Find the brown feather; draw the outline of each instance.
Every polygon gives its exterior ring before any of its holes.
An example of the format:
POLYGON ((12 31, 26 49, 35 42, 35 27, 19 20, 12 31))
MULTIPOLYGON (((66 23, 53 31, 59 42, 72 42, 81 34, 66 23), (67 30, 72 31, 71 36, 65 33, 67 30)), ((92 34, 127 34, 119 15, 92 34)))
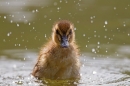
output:
POLYGON ((69 47, 67 48, 63 48, 58 44, 60 40, 58 40, 57 35, 55 32, 56 29, 60 30, 62 34, 67 34, 67 31, 71 29, 73 29, 73 25, 73 24, 66 20, 64 20, 57 22, 53 27, 53 32, 52 39, 50 39, 50 41, 42 47, 40 52, 39 55, 37 62, 33 70, 32 75, 39 78, 56 79, 75 79, 80 78, 80 74, 79 71, 80 67, 79 56, 79 52, 78 47, 75 42, 74 35, 74 29, 73 32, 73 33, 71 37, 69 38, 73 41, 69 41, 69 47), (56 26, 57 24, 58 26, 58 27, 56 26))

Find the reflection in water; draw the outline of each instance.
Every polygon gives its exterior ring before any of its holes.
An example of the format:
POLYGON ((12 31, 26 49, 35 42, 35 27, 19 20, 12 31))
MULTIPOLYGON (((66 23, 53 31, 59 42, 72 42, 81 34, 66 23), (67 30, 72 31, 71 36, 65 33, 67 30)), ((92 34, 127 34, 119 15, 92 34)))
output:
POLYGON ((48 80, 50 79, 46 80, 48 79, 44 80, 46 79, 42 80, 42 84, 44 84, 48 86, 77 86, 79 84, 78 80, 48 80))

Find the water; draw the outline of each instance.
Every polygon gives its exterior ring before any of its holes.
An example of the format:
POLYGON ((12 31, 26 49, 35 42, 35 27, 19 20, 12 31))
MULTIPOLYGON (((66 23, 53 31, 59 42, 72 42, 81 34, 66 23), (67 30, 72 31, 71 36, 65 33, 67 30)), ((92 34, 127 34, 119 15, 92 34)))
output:
MULTIPOLYGON (((82 54, 80 58, 81 63, 82 63, 80 72, 81 76, 81 78, 78 83, 74 83, 78 86, 87 86, 85 85, 92 86, 129 86, 130 84, 130 67, 129 62, 130 64, 129 54, 130 56, 129 50, 128 52, 130 46, 120 46, 112 47, 114 46, 109 46, 110 48, 114 48, 117 53, 118 51, 119 56, 115 56, 115 52, 110 52, 112 53, 108 55, 100 54, 93 54, 93 52, 83 53, 82 54), (128 51, 124 53, 122 51, 128 51)), ((19 85, 24 86, 36 86, 43 85, 40 81, 36 80, 33 76, 32 78, 31 74, 30 74, 34 65, 36 61, 38 51, 36 50, 23 50, 21 49, 17 50, 13 49, 15 50, 4 50, 0 52, 0 64, 1 62, 0 69, 0 86, 15 86, 19 85)), ((59 82, 51 81, 51 85, 47 85, 50 86, 55 86, 59 85, 59 82)), ((64 81, 60 81, 60 85, 64 83, 66 82, 64 81)), ((103 48, 104 47, 106 48, 105 44, 104 46, 100 46, 103 48)), ((92 47, 91 48, 92 50, 92 47)))
MULTIPOLYGON (((0 86, 19 86, 17 85, 26 86, 38 86, 43 84, 31 76, 30 74, 35 64, 39 49, 44 43, 48 40, 51 35, 51 30, 53 23, 59 19, 65 19, 70 20, 74 23, 75 27, 76 37, 77 44, 78 44, 82 54, 80 58, 82 64, 80 74, 81 72, 81 78, 78 83, 74 82, 79 86, 87 86, 85 85, 92 86, 130 86, 130 39, 130 16, 129 18, 130 10, 130 1, 128 0, 121 1, 117 0, 112 1, 104 0, 74 0, 76 1, 70 0, 13 0, 1 0, 0 3, 0 86)), ((49 81, 53 83, 52 84, 57 86, 57 81, 49 81)), ((60 85, 62 82, 66 82, 61 80, 60 85)))

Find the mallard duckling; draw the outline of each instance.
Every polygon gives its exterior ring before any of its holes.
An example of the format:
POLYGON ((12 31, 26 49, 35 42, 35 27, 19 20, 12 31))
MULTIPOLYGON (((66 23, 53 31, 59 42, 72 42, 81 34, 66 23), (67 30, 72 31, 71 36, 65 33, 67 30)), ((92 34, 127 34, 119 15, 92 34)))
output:
POLYGON ((78 47, 75 42, 75 38, 74 25, 69 21, 65 20, 61 20, 57 22, 53 25, 52 32, 52 39, 42 48, 41 49, 36 65, 34 67, 32 74, 33 76, 42 79, 40 78, 53 79, 79 79, 80 77, 79 69, 80 69, 79 55, 79 52, 78 47))

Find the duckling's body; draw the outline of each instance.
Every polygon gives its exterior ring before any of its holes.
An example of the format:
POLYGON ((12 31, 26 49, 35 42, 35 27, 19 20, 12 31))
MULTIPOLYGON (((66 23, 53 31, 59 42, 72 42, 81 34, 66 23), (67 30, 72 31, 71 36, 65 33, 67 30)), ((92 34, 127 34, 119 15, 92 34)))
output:
MULTIPOLYGON (((58 30, 54 28, 56 28, 61 29, 59 28, 65 29, 63 28, 67 29, 67 32, 70 28, 73 32, 73 27, 69 27, 72 25, 69 21, 63 20, 61 21, 60 21, 56 24, 53 27, 53 32, 52 39, 41 49, 38 60, 33 70, 32 75, 39 78, 56 79, 76 79, 80 78, 79 70, 80 68, 79 56, 79 52, 77 48, 78 48, 76 44, 75 45, 74 37, 74 31, 70 37, 67 34, 65 37, 66 32, 63 35, 62 32, 62 30, 58 32, 56 31, 58 30), (62 40, 61 34, 62 34, 63 37, 64 36, 62 40), (58 33, 59 34, 61 35, 59 37, 58 33), (67 43, 68 40, 68 45, 67 43), (57 26, 58 24, 58 28, 57 26), (57 32, 58 34, 56 34, 57 32), (68 25, 70 26, 67 26, 68 25), (65 41, 64 39, 65 38, 65 41)), ((68 34, 70 34, 69 31, 68 34)))

